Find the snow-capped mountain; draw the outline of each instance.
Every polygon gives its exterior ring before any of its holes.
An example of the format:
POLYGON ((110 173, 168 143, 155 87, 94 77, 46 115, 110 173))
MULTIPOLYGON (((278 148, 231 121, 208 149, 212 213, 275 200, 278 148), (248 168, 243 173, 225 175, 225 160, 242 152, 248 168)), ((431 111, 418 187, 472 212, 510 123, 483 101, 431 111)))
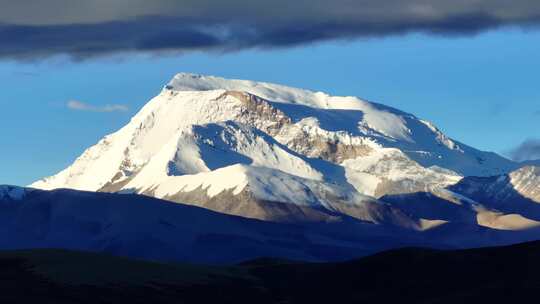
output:
POLYGON ((446 188, 458 183, 465 176, 483 177, 505 174, 520 166, 496 154, 480 151, 447 137, 431 123, 399 110, 353 97, 343 97, 267 83, 179 73, 163 90, 137 113, 128 124, 84 152, 71 166, 54 176, 39 181, 30 186, 42 189, 70 188, 80 190, 144 194, 173 201, 202 206, 219 212, 272 221, 331 221, 343 215, 376 224, 389 224, 416 230, 424 230, 438 225, 444 216, 427 218, 414 213, 404 212, 394 204, 380 199, 388 196, 421 193, 449 196, 446 188))

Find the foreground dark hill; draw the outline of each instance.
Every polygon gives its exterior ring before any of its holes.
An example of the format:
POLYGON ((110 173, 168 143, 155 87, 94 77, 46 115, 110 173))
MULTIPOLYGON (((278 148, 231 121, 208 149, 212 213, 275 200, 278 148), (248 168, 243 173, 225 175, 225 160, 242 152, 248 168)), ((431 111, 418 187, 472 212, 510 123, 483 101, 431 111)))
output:
POLYGON ((427 249, 404 249, 387 252, 348 262, 336 263, 301 263, 261 259, 231 267, 212 267, 199 265, 150 263, 98 254, 53 250, 8 251, 0 253, 0 300, 5 303, 38 301, 43 303, 395 303, 517 303, 536 298, 540 290, 540 280, 537 275, 540 270, 540 241, 505 247, 462 250, 456 251, 439 251, 427 249))

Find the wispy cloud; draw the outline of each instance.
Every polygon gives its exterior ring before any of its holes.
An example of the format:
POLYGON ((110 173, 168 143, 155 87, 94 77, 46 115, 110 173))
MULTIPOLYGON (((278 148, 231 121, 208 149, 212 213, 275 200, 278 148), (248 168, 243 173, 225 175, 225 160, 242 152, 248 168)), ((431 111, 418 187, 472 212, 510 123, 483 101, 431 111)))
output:
POLYGON ((521 144, 517 147, 510 151, 510 156, 513 160, 518 161, 536 160, 540 159, 540 139, 528 139, 521 144))
POLYGON ((67 102, 67 107, 72 110, 80 111, 99 112, 125 112, 129 110, 129 107, 125 105, 119 104, 107 104, 102 106, 98 106, 79 101, 75 100, 71 100, 67 102))

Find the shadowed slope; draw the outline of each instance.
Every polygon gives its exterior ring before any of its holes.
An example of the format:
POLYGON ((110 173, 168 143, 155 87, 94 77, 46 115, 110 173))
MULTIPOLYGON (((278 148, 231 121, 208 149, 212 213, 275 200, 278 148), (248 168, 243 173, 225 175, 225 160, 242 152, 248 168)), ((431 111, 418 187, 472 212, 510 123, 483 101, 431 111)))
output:
POLYGON ((327 222, 305 223, 274 223, 223 214, 203 208, 136 195, 84 192, 64 189, 49 191, 3 186, 6 191, 0 199, 0 249, 43 248, 60 248, 110 253, 117 255, 165 261, 183 261, 213 263, 230 263, 265 256, 321 261, 346 259, 396 247, 427 244, 417 232, 388 225, 376 225, 345 216, 327 222))

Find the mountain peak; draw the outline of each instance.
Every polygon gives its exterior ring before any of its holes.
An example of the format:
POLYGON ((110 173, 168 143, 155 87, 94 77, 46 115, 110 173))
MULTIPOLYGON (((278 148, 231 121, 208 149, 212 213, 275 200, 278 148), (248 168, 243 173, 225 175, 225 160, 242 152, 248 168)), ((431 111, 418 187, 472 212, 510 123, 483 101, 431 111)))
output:
MULTIPOLYGON (((330 106, 327 102, 330 96, 322 92, 314 92, 309 90, 291 87, 279 84, 272 83, 238 79, 229 79, 215 76, 186 73, 178 73, 165 87, 166 90, 175 91, 207 91, 218 90, 246 92, 271 101, 286 103, 296 103, 319 108, 340 107, 336 104, 330 106)), ((355 97, 346 97, 351 99, 360 100, 355 97)))

